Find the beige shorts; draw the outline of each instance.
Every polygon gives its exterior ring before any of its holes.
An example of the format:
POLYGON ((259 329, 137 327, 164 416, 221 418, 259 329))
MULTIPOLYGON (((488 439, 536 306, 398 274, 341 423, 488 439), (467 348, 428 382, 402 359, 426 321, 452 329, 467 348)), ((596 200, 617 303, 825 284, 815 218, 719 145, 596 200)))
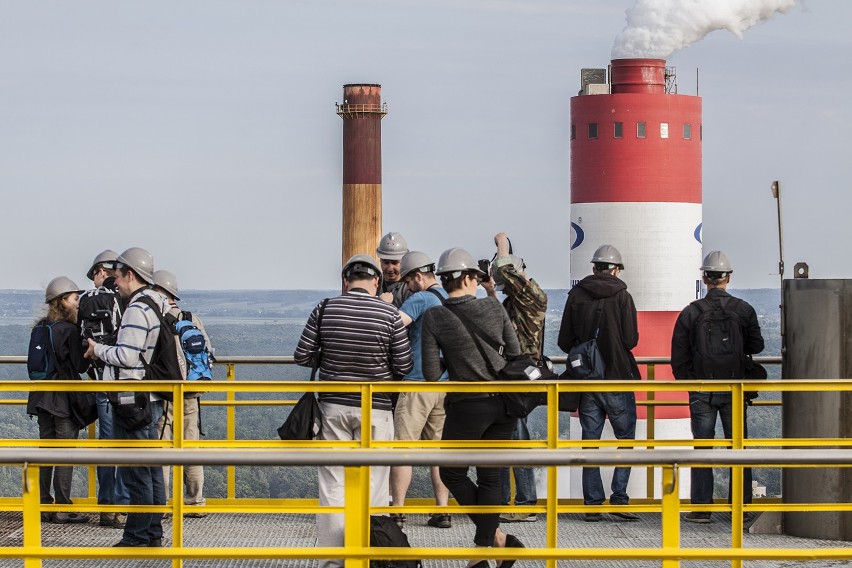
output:
POLYGON ((441 440, 445 419, 444 400, 446 393, 442 392, 421 392, 413 393, 405 392, 400 394, 394 413, 395 440, 441 440))

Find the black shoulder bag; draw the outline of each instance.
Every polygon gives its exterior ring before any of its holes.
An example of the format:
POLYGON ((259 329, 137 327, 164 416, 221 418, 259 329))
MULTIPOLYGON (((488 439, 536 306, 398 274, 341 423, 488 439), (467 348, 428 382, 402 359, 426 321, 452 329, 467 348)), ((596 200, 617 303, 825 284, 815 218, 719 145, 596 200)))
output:
MULTIPOLYGON (((320 437, 322 432, 322 415, 318 404, 316 392, 305 392, 294 406, 284 422, 276 431, 282 440, 312 440, 320 437)), ((321 324, 324 310, 328 301, 327 297, 321 303, 318 311, 316 324, 317 328, 317 341, 320 346, 314 361, 309 381, 315 381, 322 355, 320 337, 321 324)))
MULTIPOLYGON (((566 363, 566 371, 559 376, 559 380, 603 379, 605 372, 605 365, 597 343, 603 311, 603 300, 597 300, 596 309, 597 314, 593 336, 590 340, 578 344, 570 349, 566 363)), ((582 393, 575 391, 561 392, 559 396, 559 411, 574 412, 578 410, 582 393)))
MULTIPOLYGON (((540 370, 530 356, 522 355, 514 356, 510 359, 505 359, 503 352, 503 345, 495 345, 487 336, 476 333, 479 328, 466 317, 445 305, 460 321, 467 330, 486 365, 489 372, 499 380, 536 380, 542 375, 540 370), (506 360, 506 365, 498 372, 494 368, 481 345, 482 341, 506 360)), ((517 418, 524 418, 543 402, 540 393, 514 393, 504 392, 500 395, 504 401, 508 415, 517 418)))

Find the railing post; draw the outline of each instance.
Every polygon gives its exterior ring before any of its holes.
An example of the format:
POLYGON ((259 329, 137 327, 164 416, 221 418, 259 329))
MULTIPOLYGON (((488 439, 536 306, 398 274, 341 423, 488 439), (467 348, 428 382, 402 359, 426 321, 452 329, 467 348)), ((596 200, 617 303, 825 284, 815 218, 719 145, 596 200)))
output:
MULTIPOLYGON (((656 399, 656 391, 647 391, 646 401, 652 403, 646 406, 646 439, 652 441, 655 439, 655 411, 656 407, 653 403, 656 399)), ((655 468, 650 466, 646 468, 646 498, 650 499, 654 499, 655 477, 655 468)), ((655 364, 648 364, 646 368, 646 376, 648 381, 655 381, 655 364)), ((657 447, 653 446, 654 450, 657 447)))
MULTIPOLYGON (((236 439, 235 416, 235 392, 229 389, 226 395, 226 399, 228 403, 226 410, 227 438, 228 442, 232 442, 236 439)), ((227 499, 231 500, 235 499, 236 489, 235 468, 232 464, 227 467, 227 499)), ((235 381, 235 363, 227 363, 227 368, 226 381, 235 381)), ((201 411, 199 406, 199 412, 201 411)))
MULTIPOLYGON (((558 545, 558 515, 557 511, 558 503, 558 468, 554 466, 547 466, 547 489, 546 538, 545 546, 550 549, 555 549, 558 545)), ((556 384, 549 386, 546 394, 548 403, 547 408, 548 433, 547 442, 548 449, 557 449, 559 436, 558 428, 559 422, 558 400, 559 396, 556 384)), ((556 568, 558 561, 549 557, 546 561, 546 568, 556 568)))
MULTIPOLYGON (((680 547, 680 506, 678 468, 676 464, 664 466, 662 470, 662 546, 665 549, 675 549, 680 547)), ((680 568, 680 561, 676 559, 664 559, 661 564, 662 568, 680 568)))
MULTIPOLYGON (((370 468, 366 466, 349 466, 344 468, 344 498, 345 510, 344 524, 345 528, 344 537, 344 545, 346 549, 357 548, 366 548, 370 546, 369 536, 370 476, 370 468)), ((369 568, 369 558, 345 558, 345 568, 369 568)), ((362 422, 362 439, 365 428, 362 422)), ((369 426, 366 430, 370 430, 369 426)))
MULTIPOLYGON (((732 510, 731 512, 732 548, 743 548, 743 502, 744 480, 743 465, 731 467, 731 474, 730 497, 732 510)), ((742 383, 732 384, 732 449, 744 449, 745 427, 745 412, 744 393, 742 383)), ((731 563, 732 568, 742 568, 742 559, 734 559, 731 563)))
MULTIPOLYGON (((29 548, 42 546, 41 537, 41 521, 39 476, 40 466, 24 463, 22 475, 23 488, 22 492, 23 498, 23 546, 29 548)), ((24 568, 41 568, 43 561, 39 558, 24 558, 24 568)))
MULTIPOLYGON (((173 548, 183 548, 184 523, 183 510, 184 465, 177 464, 173 466, 172 474, 170 478, 171 482, 172 512, 172 530, 173 548)), ((184 410, 185 402, 183 384, 174 390, 173 399, 172 447, 179 449, 184 447, 184 410)), ((172 561, 172 568, 179 568, 183 566, 183 560, 175 557, 172 561)), ((166 428, 167 424, 163 423, 166 428)))

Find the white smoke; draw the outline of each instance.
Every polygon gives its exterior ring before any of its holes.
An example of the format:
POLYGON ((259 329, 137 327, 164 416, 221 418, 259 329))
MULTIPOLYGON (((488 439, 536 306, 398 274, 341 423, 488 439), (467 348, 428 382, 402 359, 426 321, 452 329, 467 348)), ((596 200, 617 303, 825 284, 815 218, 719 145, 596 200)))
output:
POLYGON ((714 30, 727 30, 742 38, 743 32, 758 23, 766 20, 779 13, 786 13, 794 7, 796 0, 637 0, 636 4, 626 12, 628 25, 616 38, 611 58, 655 58, 666 59, 677 50, 692 45, 714 30))

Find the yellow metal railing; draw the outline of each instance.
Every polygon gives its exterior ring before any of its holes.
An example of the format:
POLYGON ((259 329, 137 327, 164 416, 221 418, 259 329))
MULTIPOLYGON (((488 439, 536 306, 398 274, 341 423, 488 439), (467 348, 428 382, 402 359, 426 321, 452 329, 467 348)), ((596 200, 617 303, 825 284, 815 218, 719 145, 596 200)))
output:
MULTIPOLYGON (((370 549, 366 540, 368 514, 405 511, 415 513, 435 512, 435 505, 416 504, 401 508, 371 507, 364 497, 369 465, 401 463, 398 448, 405 448, 406 465, 422 454, 423 464, 450 464, 444 461, 461 454, 466 464, 521 465, 547 466, 548 474, 547 498, 537 506, 513 507, 516 512, 547 513, 545 548, 511 551, 512 557, 547 560, 550 568, 559 559, 659 559, 664 567, 679 566, 679 559, 728 559, 734 567, 749 559, 852 558, 850 548, 811 550, 744 549, 742 543, 742 513, 765 511, 850 511, 852 505, 845 503, 783 504, 771 499, 744 506, 739 492, 734 492, 732 504, 692 505, 679 498, 677 469, 684 466, 731 466, 734 486, 741 486, 743 466, 812 467, 828 463, 843 467, 852 465, 851 445, 847 439, 744 439, 742 419, 743 391, 845 392, 852 389, 851 381, 770 381, 748 382, 700 381, 619 381, 500 383, 334 383, 236 381, 235 364, 254 360, 228 362, 227 380, 198 383, 174 382, 138 383, 137 390, 173 391, 175 403, 175 441, 31 440, 2 440, 0 464, 17 464, 23 467, 24 489, 22 498, 0 498, 0 510, 24 512, 24 548, 0 548, 0 557, 24 557, 26 566, 40 566, 40 558, 115 557, 117 552, 99 548, 42 547, 40 532, 40 511, 60 510, 60 506, 39 504, 37 467, 57 460, 55 452, 32 448, 71 447, 61 458, 77 464, 136 463, 142 458, 175 466, 174 479, 181 480, 183 463, 223 464, 229 467, 227 498, 207 500, 206 512, 239 513, 346 513, 346 545, 343 549, 291 548, 184 548, 183 541, 181 482, 173 483, 170 507, 99 506, 91 496, 63 509, 83 512, 160 510, 173 512, 173 549, 123 550, 121 557, 169 557, 176 567, 189 558, 347 558, 347 566, 365 566, 368 558, 467 558, 473 555, 472 549, 370 549), (547 437, 539 441, 374 441, 366 428, 363 440, 284 442, 277 440, 236 440, 235 407, 243 405, 292 405, 292 400, 236 400, 236 393, 361 392, 364 421, 369 419, 372 392, 435 391, 474 392, 481 390, 548 393, 547 437), (558 393, 568 389, 586 392, 681 392, 694 391, 733 392, 734 426, 732 440, 568 440, 559 438, 558 393), (618 510, 662 513, 661 545, 652 549, 557 549, 557 514, 585 512, 586 508, 580 500, 558 499, 556 467, 616 464, 662 468, 661 500, 652 499, 655 487, 629 507, 619 506, 618 510), (233 468, 246 465, 318 465, 345 465, 347 509, 319 507, 315 499, 236 499, 233 468), (226 400, 204 403, 227 406, 227 440, 182 440, 182 394, 186 391, 225 394, 226 400), (681 511, 732 511, 732 546, 724 549, 681 549, 679 524, 681 511), (749 448, 782 446, 799 450, 758 450, 749 448), (606 450, 613 447, 646 448, 628 452, 606 450), (708 448, 689 452, 668 448, 708 448), (734 448, 729 451, 708 449, 725 446, 734 448)), ((129 390, 127 383, 9 381, 0 383, 0 392, 69 389, 93 391, 129 390)), ((455 505, 446 508, 447 513, 499 511, 505 507, 462 507, 455 505)), ((505 558, 505 550, 476 551, 476 557, 494 559, 505 558)), ((616 509, 600 505, 595 511, 612 512, 616 509)), ((24 400, 2 400, 3 404, 22 404, 24 400)))

